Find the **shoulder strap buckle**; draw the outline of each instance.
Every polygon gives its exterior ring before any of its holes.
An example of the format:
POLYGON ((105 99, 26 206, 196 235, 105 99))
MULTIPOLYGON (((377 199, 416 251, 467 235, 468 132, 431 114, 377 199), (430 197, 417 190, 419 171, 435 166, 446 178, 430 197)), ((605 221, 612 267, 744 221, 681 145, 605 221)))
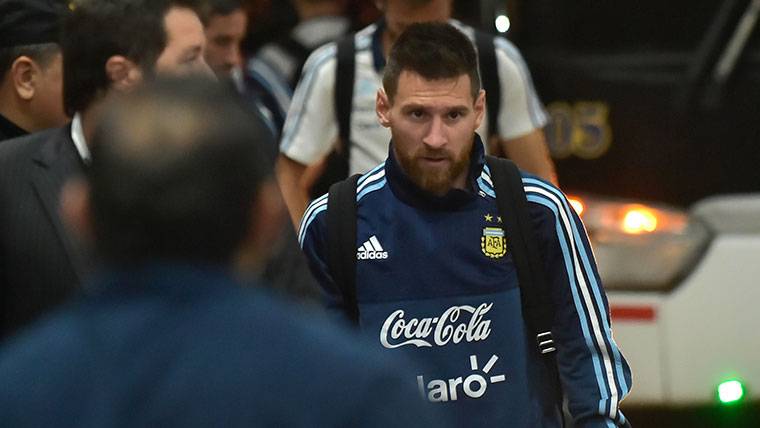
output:
POLYGON ((541 354, 548 354, 556 351, 556 347, 554 345, 552 334, 549 330, 548 332, 539 333, 536 337, 538 345, 538 348, 541 354))

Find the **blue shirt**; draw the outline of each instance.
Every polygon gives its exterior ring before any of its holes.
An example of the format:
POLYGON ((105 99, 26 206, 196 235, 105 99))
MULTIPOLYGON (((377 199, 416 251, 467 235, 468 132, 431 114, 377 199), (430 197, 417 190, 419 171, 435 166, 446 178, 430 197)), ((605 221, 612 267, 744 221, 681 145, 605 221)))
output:
POLYGON ((8 343, 0 354, 0 425, 12 427, 197 426, 341 426, 441 426, 426 413, 431 410, 403 380, 408 369, 322 321, 308 317, 261 292, 242 288, 219 268, 182 265, 157 265, 107 274, 91 286, 95 291, 79 298, 8 343))
MULTIPOLYGON (((480 141, 476 136, 471 155, 468 189, 454 189, 441 198, 421 190, 402 171, 390 150, 388 160, 360 178, 357 190, 357 295, 362 333, 388 354, 403 354, 417 361, 415 376, 407 378, 427 399, 443 409, 460 425, 475 426, 545 427, 561 426, 559 409, 552 393, 551 381, 524 321, 515 267, 504 241, 511 239, 498 213, 493 186, 480 141)), ((523 173, 523 183, 556 314, 553 329, 562 388, 577 427, 623 425, 626 420, 617 407, 631 387, 631 370, 611 337, 607 302, 583 225, 559 189, 540 179, 523 173)), ((327 195, 313 201, 304 213, 299 238, 313 271, 328 296, 328 305, 341 312, 343 302, 327 268, 326 223, 327 195)))

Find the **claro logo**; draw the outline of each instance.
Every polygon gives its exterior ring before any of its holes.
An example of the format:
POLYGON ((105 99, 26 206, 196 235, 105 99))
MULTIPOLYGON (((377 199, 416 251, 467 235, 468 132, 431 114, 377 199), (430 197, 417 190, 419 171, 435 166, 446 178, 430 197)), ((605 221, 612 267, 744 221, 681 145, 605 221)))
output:
POLYGON ((390 314, 383 324, 380 333, 380 342, 386 348, 392 349, 408 345, 420 347, 444 346, 450 343, 475 342, 487 339, 491 331, 490 327, 491 321, 483 318, 491 309, 494 303, 484 303, 476 307, 466 305, 449 307, 440 317, 428 318, 414 318, 406 319, 404 310, 397 310, 390 314))

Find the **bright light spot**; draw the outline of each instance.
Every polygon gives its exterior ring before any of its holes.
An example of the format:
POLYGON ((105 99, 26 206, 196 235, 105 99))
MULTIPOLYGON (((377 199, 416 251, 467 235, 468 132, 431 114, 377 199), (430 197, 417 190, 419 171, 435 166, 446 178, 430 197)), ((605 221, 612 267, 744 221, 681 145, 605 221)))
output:
POLYGON ((718 387, 718 397, 721 403, 726 404, 734 403, 738 401, 742 398, 744 394, 744 390, 743 386, 740 381, 734 380, 722 382, 718 387))
POLYGON ((624 215, 622 227, 625 233, 634 234, 650 233, 656 230, 658 222, 657 218, 653 212, 643 207, 635 207, 629 209, 624 215))
POLYGON ((495 26, 498 32, 502 33, 506 33, 509 29, 511 25, 510 19, 505 15, 499 15, 495 20, 495 26))
POLYGON ((570 204, 579 216, 583 214, 585 207, 581 199, 577 197, 572 196, 568 196, 568 200, 570 204))

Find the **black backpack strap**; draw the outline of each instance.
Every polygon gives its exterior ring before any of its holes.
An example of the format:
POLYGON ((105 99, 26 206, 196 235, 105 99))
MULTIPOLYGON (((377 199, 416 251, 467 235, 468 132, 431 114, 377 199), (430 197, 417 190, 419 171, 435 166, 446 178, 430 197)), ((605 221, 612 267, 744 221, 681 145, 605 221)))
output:
POLYGON ((337 43, 337 59, 334 96, 336 119, 338 124, 339 134, 343 150, 346 154, 346 159, 348 159, 348 149, 351 140, 350 129, 355 72, 355 51, 354 36, 350 35, 340 39, 337 43))
POLYGON ((508 232, 507 245, 511 252, 517 271, 524 316, 529 329, 536 338, 538 350, 542 356, 546 367, 553 392, 558 404, 562 402, 562 396, 556 359, 556 350, 551 332, 553 323, 554 307, 550 299, 548 283, 544 274, 543 260, 538 249, 528 210, 527 200, 519 169, 509 160, 488 155, 486 159, 494 186, 498 210, 504 221, 508 232))
POLYGON ((486 92, 486 99, 488 118, 488 128, 489 137, 497 134, 498 114, 500 109, 501 99, 501 90, 498 72, 495 48, 493 36, 479 31, 475 31, 475 43, 477 48, 480 74, 482 85, 486 92))
POLYGON ((487 161, 496 193, 496 200, 499 211, 505 222, 509 238, 507 244, 512 253, 513 260, 516 266, 527 324, 535 333, 539 349, 542 354, 555 352, 551 332, 554 313, 547 282, 545 278, 542 258, 539 252, 529 216, 527 201, 520 172, 512 161, 487 155, 487 161))
POLYGON ((343 298, 343 303, 347 316, 353 324, 358 325, 358 306, 356 296, 356 266, 357 216, 356 193, 357 185, 360 175, 358 174, 330 186, 327 205, 328 265, 331 275, 343 298))
POLYGON ((350 128, 354 85, 355 67, 355 50, 353 34, 339 40, 337 44, 335 84, 334 91, 335 118, 338 126, 340 140, 336 149, 331 151, 326 160, 323 172, 311 188, 310 195, 315 198, 327 192, 332 184, 345 179, 349 173, 349 166, 351 142, 350 128))

